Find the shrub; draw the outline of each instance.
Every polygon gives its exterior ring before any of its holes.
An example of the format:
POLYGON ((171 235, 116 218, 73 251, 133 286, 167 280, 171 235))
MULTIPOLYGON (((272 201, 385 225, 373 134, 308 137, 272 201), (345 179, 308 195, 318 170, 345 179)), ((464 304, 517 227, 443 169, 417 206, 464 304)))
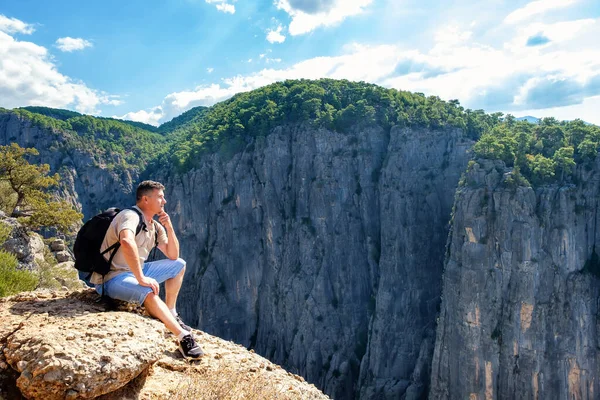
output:
POLYGON ((18 262, 15 256, 5 251, 0 250, 0 297, 9 296, 21 292, 34 290, 38 282, 38 278, 36 274, 25 270, 18 270, 17 268, 18 262))
POLYGON ((0 244, 4 243, 9 237, 11 232, 12 232, 12 227, 4 222, 0 221, 0 244))

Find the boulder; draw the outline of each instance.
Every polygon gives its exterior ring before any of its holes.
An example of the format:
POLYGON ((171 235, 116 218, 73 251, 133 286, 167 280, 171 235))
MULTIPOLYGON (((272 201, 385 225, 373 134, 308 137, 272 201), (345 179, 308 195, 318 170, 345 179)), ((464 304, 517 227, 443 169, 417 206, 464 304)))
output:
POLYGON ((60 263, 71 261, 73 261, 73 257, 71 255, 68 251, 59 251, 54 254, 57 261, 60 263))
POLYGON ((53 252, 57 252, 66 250, 66 246, 63 240, 61 239, 55 239, 50 243, 50 247, 53 252))
POLYGON ((35 295, 20 302, 0 304, 0 317, 4 325, 0 332, 4 346, 3 351, 6 362, 19 373, 16 383, 22 394, 29 399, 38 399, 93 398, 117 390, 128 383, 161 357, 165 347, 165 327, 158 321, 141 317, 136 314, 124 312, 103 312, 103 307, 93 302, 94 292, 84 291, 66 297, 35 295))
MULTIPOLYGON (((19 262, 20 268, 30 270, 36 270, 37 266, 36 261, 44 261, 44 251, 45 245, 41 236, 38 234, 30 232, 19 226, 13 228, 9 239, 0 245, 2 249, 15 255, 19 262)), ((11 219, 4 219, 5 223, 11 219)))

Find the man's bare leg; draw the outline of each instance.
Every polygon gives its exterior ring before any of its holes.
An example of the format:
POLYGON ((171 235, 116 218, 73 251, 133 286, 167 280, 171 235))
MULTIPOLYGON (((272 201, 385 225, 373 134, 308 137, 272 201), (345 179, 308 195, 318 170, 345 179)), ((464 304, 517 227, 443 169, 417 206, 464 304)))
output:
POLYGON ((181 288, 186 267, 184 266, 178 275, 165 281, 165 302, 169 310, 176 308, 176 304, 178 295, 181 288))
POLYGON ((158 296, 153 293, 149 293, 146 298, 143 304, 146 309, 150 315, 162 321, 165 325, 174 335, 179 336, 183 331, 181 327, 176 320, 165 303, 158 296))

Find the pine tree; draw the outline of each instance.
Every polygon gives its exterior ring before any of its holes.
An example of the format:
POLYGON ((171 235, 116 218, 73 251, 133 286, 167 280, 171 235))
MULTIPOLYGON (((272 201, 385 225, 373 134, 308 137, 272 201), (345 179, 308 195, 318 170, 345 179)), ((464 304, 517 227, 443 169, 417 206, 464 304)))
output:
POLYGON ((4 211, 14 217, 19 218, 22 223, 32 229, 38 229, 42 227, 54 228, 65 233, 70 232, 77 222, 81 220, 82 214, 75 210, 70 204, 63 200, 55 200, 49 192, 49 189, 57 185, 60 179, 59 174, 49 175, 50 168, 48 164, 32 164, 27 161, 27 157, 40 155, 35 148, 23 148, 15 143, 5 146, 0 146, 0 182, 2 194, 2 201, 0 205, 4 211))

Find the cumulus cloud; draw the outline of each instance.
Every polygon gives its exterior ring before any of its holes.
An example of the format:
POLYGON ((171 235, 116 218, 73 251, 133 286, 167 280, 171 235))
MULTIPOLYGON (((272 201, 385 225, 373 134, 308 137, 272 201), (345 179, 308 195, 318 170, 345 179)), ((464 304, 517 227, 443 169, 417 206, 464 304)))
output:
POLYGON ((284 11, 289 14, 292 20, 288 28, 289 33, 294 36, 308 33, 322 26, 331 26, 339 24, 346 18, 363 13, 373 0, 277 0, 276 5, 277 8, 284 11))
POLYGON ((232 4, 228 3, 228 0, 205 0, 206 3, 211 4, 215 4, 216 8, 220 11, 226 13, 234 14, 235 12, 235 6, 232 4))
POLYGON ((88 47, 92 47, 92 43, 90 41, 80 38, 63 37, 56 40, 55 46, 60 50, 64 52, 71 52, 75 51, 82 50, 88 47))
POLYGON ((513 24, 521 22, 530 18, 536 15, 542 14, 554 9, 565 8, 574 4, 579 0, 538 0, 529 3, 523 7, 516 10, 505 17, 504 22, 508 24, 513 24))
MULTIPOLYGON (((471 108, 484 108, 488 111, 519 112, 540 116, 531 110, 554 110, 561 107, 585 106, 587 111, 583 118, 591 122, 600 123, 600 117, 592 112, 592 107, 599 104, 600 94, 600 50, 595 44, 600 34, 599 20, 582 20, 545 24, 533 24, 529 27, 515 28, 505 43, 493 45, 478 43, 470 30, 453 25, 442 27, 432 34, 433 44, 425 50, 396 45, 367 45, 353 44, 345 46, 342 55, 312 58, 284 68, 268 67, 251 74, 234 76, 215 84, 168 95, 157 108, 162 116, 154 121, 165 122, 198 104, 208 106, 240 92, 248 91, 271 83, 288 79, 317 79, 323 77, 371 82, 387 87, 439 96, 446 100, 458 98, 464 106, 471 108), (543 46, 527 47, 527 37, 542 35, 552 41, 543 46)), ((264 61, 271 60, 265 53, 258 56, 264 61)))
POLYGON ((268 29, 266 39, 271 43, 282 43, 285 41, 286 37, 281 33, 283 28, 280 24, 276 30, 268 29))
POLYGON ((63 108, 73 108, 80 112, 98 114, 98 105, 105 104, 115 105, 120 103, 119 98, 87 87, 83 82, 76 81, 60 73, 53 61, 46 48, 27 41, 20 41, 0 30, 0 99, 2 99, 2 106, 10 108, 29 105, 36 105, 63 108))
POLYGON ((1 14, 0 15, 0 32, 4 32, 8 34, 15 34, 19 33, 26 34, 31 34, 35 31, 33 25, 26 23, 15 18, 9 18, 1 14))
POLYGON ((156 126, 160 125, 160 121, 163 116, 162 109, 159 107, 155 107, 149 110, 142 110, 135 112, 131 112, 124 114, 126 115, 118 116, 114 115, 113 118, 128 120, 146 123, 152 125, 156 126))

